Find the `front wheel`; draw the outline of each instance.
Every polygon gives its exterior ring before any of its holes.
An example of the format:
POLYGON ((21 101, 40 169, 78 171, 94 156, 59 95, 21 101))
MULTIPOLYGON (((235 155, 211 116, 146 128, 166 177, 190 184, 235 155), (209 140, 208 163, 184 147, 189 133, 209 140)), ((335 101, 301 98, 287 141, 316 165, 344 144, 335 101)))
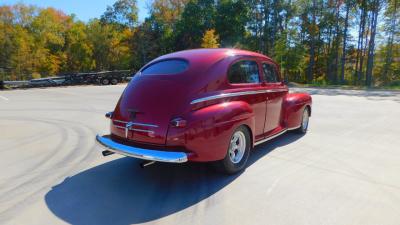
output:
POLYGON ((229 174, 233 174, 238 172, 244 169, 250 154, 251 142, 250 134, 247 128, 243 126, 236 129, 231 137, 227 153, 224 159, 216 163, 217 169, 222 172, 229 174))
POLYGON ((302 117, 301 125, 300 126, 296 131, 299 133, 304 134, 306 133, 308 128, 309 118, 310 115, 308 107, 306 107, 303 112, 302 117))

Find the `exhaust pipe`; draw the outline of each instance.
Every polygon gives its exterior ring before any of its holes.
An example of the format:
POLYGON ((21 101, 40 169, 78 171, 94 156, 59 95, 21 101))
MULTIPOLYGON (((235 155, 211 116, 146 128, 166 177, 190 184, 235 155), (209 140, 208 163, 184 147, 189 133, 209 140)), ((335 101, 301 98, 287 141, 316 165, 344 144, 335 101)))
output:
POLYGON ((114 154, 114 152, 108 150, 104 150, 103 152, 102 150, 102 154, 104 157, 110 155, 114 154))
POLYGON ((148 161, 140 163, 140 167, 143 169, 146 167, 151 165, 155 163, 155 161, 148 161))

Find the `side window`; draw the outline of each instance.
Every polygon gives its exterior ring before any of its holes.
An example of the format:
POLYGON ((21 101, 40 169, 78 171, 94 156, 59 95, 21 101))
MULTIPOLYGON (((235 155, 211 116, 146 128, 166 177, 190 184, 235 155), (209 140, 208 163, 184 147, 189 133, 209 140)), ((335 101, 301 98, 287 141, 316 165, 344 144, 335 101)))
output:
POLYGON ((263 74, 264 78, 267 83, 274 83, 279 82, 278 79, 276 70, 274 66, 270 64, 264 63, 262 64, 263 68, 263 74))
POLYGON ((229 82, 233 84, 244 83, 258 83, 260 82, 258 65, 255 61, 249 60, 243 60, 237 62, 232 65, 231 66, 228 72, 228 78, 229 82))

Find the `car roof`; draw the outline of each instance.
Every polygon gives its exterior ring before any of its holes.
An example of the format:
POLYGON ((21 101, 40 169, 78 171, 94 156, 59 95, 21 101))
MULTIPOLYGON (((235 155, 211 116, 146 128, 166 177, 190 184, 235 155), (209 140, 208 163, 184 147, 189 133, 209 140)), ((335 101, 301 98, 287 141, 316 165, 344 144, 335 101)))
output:
POLYGON ((226 73, 227 67, 233 62, 242 58, 257 58, 262 60, 269 61, 276 64, 272 59, 262 54, 245 50, 226 48, 216 48, 210 49, 205 48, 201 49, 197 49, 185 50, 167 54, 154 59, 141 68, 139 71, 142 71, 153 64, 161 61, 175 59, 180 59, 188 61, 190 65, 188 69, 183 72, 178 76, 168 76, 168 79, 173 79, 176 81, 180 80, 191 84, 191 88, 195 92, 200 91, 202 92, 215 90, 222 87, 221 84, 225 83, 227 78, 226 73))
POLYGON ((245 50, 229 48, 204 48, 200 49, 193 49, 180 51, 164 55, 154 60, 155 61, 171 58, 181 58, 189 60, 189 61, 194 60, 201 58, 207 57, 210 61, 217 60, 215 61, 231 56, 243 56, 258 57, 265 58, 269 60, 271 60, 270 58, 266 56, 259 53, 249 51, 245 50))

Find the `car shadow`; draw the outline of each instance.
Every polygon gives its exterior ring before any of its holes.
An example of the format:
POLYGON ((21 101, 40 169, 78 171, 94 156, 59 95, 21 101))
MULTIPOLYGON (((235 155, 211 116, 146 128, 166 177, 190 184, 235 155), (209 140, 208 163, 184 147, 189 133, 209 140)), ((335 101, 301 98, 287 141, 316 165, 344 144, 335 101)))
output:
MULTIPOLYGON (((208 164, 198 163, 189 163, 181 165, 158 163, 143 169, 138 166, 141 161, 136 159, 126 157, 117 159, 89 169, 67 178, 61 183, 53 187, 45 196, 45 201, 49 209, 58 217, 71 224, 112 224, 116 225, 142 223, 152 221, 172 214, 194 205, 206 199, 225 187, 245 172, 228 176, 216 172, 208 164)), ((248 167, 276 148, 293 143, 303 135, 288 133, 256 147, 249 158, 248 167)))

